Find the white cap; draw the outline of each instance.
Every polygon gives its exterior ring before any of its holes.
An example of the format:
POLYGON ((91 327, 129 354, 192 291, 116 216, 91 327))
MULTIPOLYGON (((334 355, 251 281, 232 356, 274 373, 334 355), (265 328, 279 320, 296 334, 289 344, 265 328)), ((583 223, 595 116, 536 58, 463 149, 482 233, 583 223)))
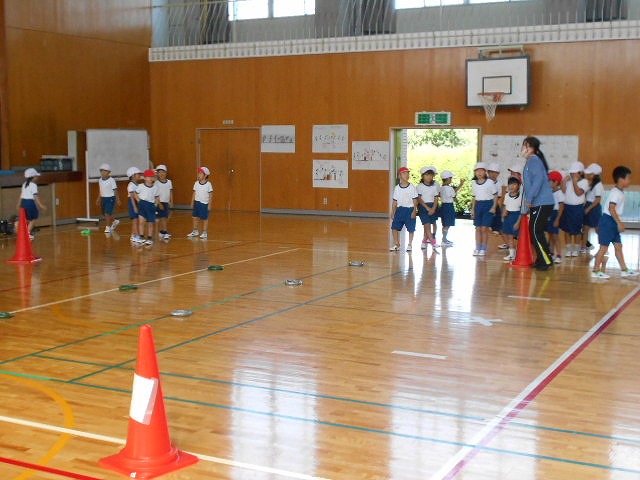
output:
POLYGON ((437 169, 433 166, 425 166, 420 169, 420 174, 421 176, 427 172, 430 171, 434 173, 435 174, 437 173, 437 169))
POLYGON ((584 171, 584 166, 581 162, 577 161, 572 163, 569 168, 569 173, 578 173, 584 171))
POLYGON ((25 178, 30 178, 38 176, 40 176, 40 173, 34 168, 27 168, 24 173, 25 178))
POLYGON ((441 178, 444 179, 452 178, 455 175, 449 170, 444 170, 440 175, 441 178))
POLYGON ((200 167, 198 171, 203 173, 208 176, 209 174, 210 176, 210 170, 206 167, 200 167))
POLYGON ((111 171, 111 167, 110 165, 106 163, 102 163, 99 167, 99 170, 111 171))
POLYGON ((602 172, 602 167, 596 163, 591 163, 584 171, 585 174, 589 174, 600 175, 602 172))
POLYGON ((167 169, 166 165, 162 164, 160 165, 158 165, 155 169, 156 171, 161 170, 167 171, 167 169))
POLYGON ((521 175, 522 171, 522 166, 515 164, 517 165, 513 165, 508 168, 511 172, 520 173, 521 175))
POLYGON ((480 162, 476 163, 473 169, 474 171, 480 169, 488 170, 487 164, 484 162, 480 162))
POLYGON ((494 162, 488 165, 488 170, 491 171, 500 173, 501 169, 498 163, 494 162))
POLYGON ((131 167, 127 169, 126 173, 128 177, 130 177, 134 175, 139 173, 143 173, 139 168, 135 167, 131 167))

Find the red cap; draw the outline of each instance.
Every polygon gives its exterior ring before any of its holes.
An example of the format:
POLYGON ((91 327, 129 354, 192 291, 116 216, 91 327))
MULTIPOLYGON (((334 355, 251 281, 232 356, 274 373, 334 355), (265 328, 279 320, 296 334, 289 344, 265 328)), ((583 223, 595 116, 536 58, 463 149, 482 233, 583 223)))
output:
POLYGON ((555 181, 558 183, 562 182, 563 178, 562 174, 558 171, 551 171, 549 174, 549 180, 555 181))
POLYGON ((144 177, 154 177, 156 176, 156 172, 152 169, 148 169, 144 171, 144 177))
POLYGON ((404 172, 408 172, 410 171, 409 168, 405 167, 401 167, 398 171, 398 175, 399 175, 404 172))

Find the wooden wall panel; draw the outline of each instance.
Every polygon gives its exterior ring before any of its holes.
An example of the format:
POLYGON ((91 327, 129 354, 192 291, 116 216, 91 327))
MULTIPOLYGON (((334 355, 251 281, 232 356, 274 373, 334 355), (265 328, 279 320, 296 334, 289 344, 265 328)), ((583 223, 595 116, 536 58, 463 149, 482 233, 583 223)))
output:
MULTIPOLYGON (((532 58, 532 105, 527 108, 500 108, 494 121, 487 124, 482 110, 465 108, 466 83, 465 60, 478 56, 475 48, 450 48, 421 50, 157 63, 151 64, 152 144, 156 160, 172 164, 191 163, 197 152, 193 141, 197 127, 222 127, 222 120, 233 119, 236 127, 270 124, 295 124, 297 131, 297 152, 290 155, 262 154, 262 207, 267 208, 385 212, 388 208, 388 178, 386 172, 350 171, 350 188, 346 190, 311 188, 311 165, 314 158, 350 159, 348 155, 319 155, 311 153, 311 129, 314 124, 348 123, 350 140, 388 140, 390 127, 413 125, 414 112, 422 110, 451 111, 455 127, 480 127, 484 134, 517 135, 579 135, 581 159, 586 163, 599 162, 610 171, 617 163, 625 163, 635 170, 639 168, 640 140, 635 133, 631 116, 640 108, 640 98, 633 89, 640 81, 640 40, 533 45, 525 47, 532 58), (282 191, 283 178, 291 191, 282 191), (328 197, 328 206, 321 204, 324 197, 328 197)), ((188 201, 193 174, 185 181, 175 177, 177 203, 188 201)))

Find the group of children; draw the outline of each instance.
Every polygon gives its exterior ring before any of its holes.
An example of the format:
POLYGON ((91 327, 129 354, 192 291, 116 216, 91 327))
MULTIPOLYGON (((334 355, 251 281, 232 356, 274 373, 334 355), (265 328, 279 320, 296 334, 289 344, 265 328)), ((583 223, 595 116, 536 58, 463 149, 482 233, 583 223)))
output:
MULTIPOLYGON (((566 257, 576 257, 594 247, 589 241, 590 230, 596 229, 600 246, 596 255, 592 274, 594 278, 606 279, 610 277, 605 272, 605 257, 609 244, 613 243, 623 277, 635 276, 639 273, 627 268, 622 251, 620 233, 624 231, 624 225, 620 219, 624 206, 624 190, 630 183, 630 169, 620 166, 613 170, 614 187, 605 202, 605 194, 601 179, 602 168, 594 163, 585 169, 581 162, 573 162, 566 176, 558 171, 550 171, 548 176, 554 199, 553 213, 546 227, 551 251, 555 264, 562 261, 562 243, 559 231, 565 232, 566 257)), ((509 253, 503 259, 510 262, 516 258, 516 248, 523 209, 522 168, 516 165, 509 168, 509 177, 505 187, 498 180, 500 165, 480 162, 475 165, 472 192, 473 197, 471 215, 475 228, 476 246, 472 254, 476 256, 486 256, 489 235, 492 230, 503 236, 504 242, 499 248, 508 249, 509 253)), ((438 246, 435 239, 435 222, 440 211, 443 228, 443 245, 451 246, 452 242, 447 239, 447 230, 455 224, 455 212, 453 205, 457 190, 464 180, 456 187, 451 186, 452 174, 449 170, 442 172, 443 187, 434 180, 437 170, 430 166, 421 168, 421 183, 415 186, 409 182, 409 168, 403 167, 398 170, 399 182, 393 191, 392 214, 393 251, 400 250, 399 233, 405 226, 409 234, 409 242, 405 250, 410 251, 418 215, 424 226, 423 249, 428 245, 438 246), (438 209, 438 197, 442 205, 438 209)))

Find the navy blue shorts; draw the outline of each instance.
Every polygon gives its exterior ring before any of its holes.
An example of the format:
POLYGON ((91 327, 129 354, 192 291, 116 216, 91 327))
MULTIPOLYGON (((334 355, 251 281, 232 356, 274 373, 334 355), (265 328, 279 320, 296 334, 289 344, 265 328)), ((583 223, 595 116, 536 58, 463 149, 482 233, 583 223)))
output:
POLYGON ((500 206, 496 206, 496 209, 491 227, 492 231, 501 232, 503 229, 503 223, 500 206))
POLYGON ((116 202, 116 197, 114 196, 110 196, 112 197, 101 197, 101 203, 102 211, 103 215, 113 215, 114 210, 116 202))
POLYGON ((136 211, 133 199, 129 198, 128 202, 129 214, 129 218, 132 219, 137 219, 139 216, 138 212, 136 212, 136 211))
POLYGON ((482 200, 475 202, 475 207, 473 223, 475 227, 491 227, 494 217, 494 213, 491 213, 490 211, 494 204, 494 200, 482 200))
MULTIPOLYGON (((426 224, 432 224, 436 223, 438 217, 437 210, 435 211, 433 215, 430 215, 427 210, 423 205, 419 204, 418 207, 418 214, 423 225, 426 224)), ((425 204, 430 208, 433 208, 433 202, 429 202, 425 204)))
POLYGON ((26 213, 26 217, 28 221, 35 220, 39 217, 39 212, 35 200, 31 199, 21 199, 21 208, 24 208, 26 213))
POLYGON ((397 207, 395 213, 394 217, 392 222, 391 229, 401 231, 404 225, 409 233, 415 232, 416 222, 416 218, 411 218, 413 213, 414 209, 413 207, 397 207))
POLYGON ((138 203, 139 215, 143 217, 147 222, 156 222, 156 207, 155 203, 149 202, 141 199, 138 203))
POLYGON ((598 229, 598 241, 601 246, 608 246, 612 243, 622 243, 618 226, 616 222, 611 215, 607 214, 603 214, 599 222, 598 229))
POLYGON ((442 203, 440 211, 441 219, 443 227, 450 227, 455 225, 456 215, 454 205, 453 203, 442 203))
POLYGON ((560 228, 558 227, 554 227, 554 223, 556 220, 558 216, 559 211, 557 210, 553 210, 553 211, 546 228, 546 232, 550 233, 551 234, 559 234, 560 228))
POLYGON ((196 201, 194 201, 193 212, 192 216, 195 218, 198 218, 202 220, 207 220, 209 217, 209 213, 208 204, 206 204, 196 201))
POLYGON ((516 237, 520 229, 515 229, 514 227, 516 223, 520 217, 520 212, 508 212, 503 222, 503 227, 502 232, 506 235, 508 235, 516 237))
MULTIPOLYGON (((600 203, 598 205, 585 214, 584 221, 584 225, 588 226, 592 228, 597 228, 599 224, 600 218, 602 215, 602 207, 600 203)), ((587 202, 585 209, 589 207, 593 202, 587 202)))
POLYGON ((563 214, 560 220, 560 228, 571 235, 577 235, 581 234, 584 220, 584 205, 569 205, 565 204, 563 214))
POLYGON ((167 202, 161 202, 162 207, 164 208, 158 208, 156 213, 158 218, 168 218, 169 216, 169 203, 167 202))

